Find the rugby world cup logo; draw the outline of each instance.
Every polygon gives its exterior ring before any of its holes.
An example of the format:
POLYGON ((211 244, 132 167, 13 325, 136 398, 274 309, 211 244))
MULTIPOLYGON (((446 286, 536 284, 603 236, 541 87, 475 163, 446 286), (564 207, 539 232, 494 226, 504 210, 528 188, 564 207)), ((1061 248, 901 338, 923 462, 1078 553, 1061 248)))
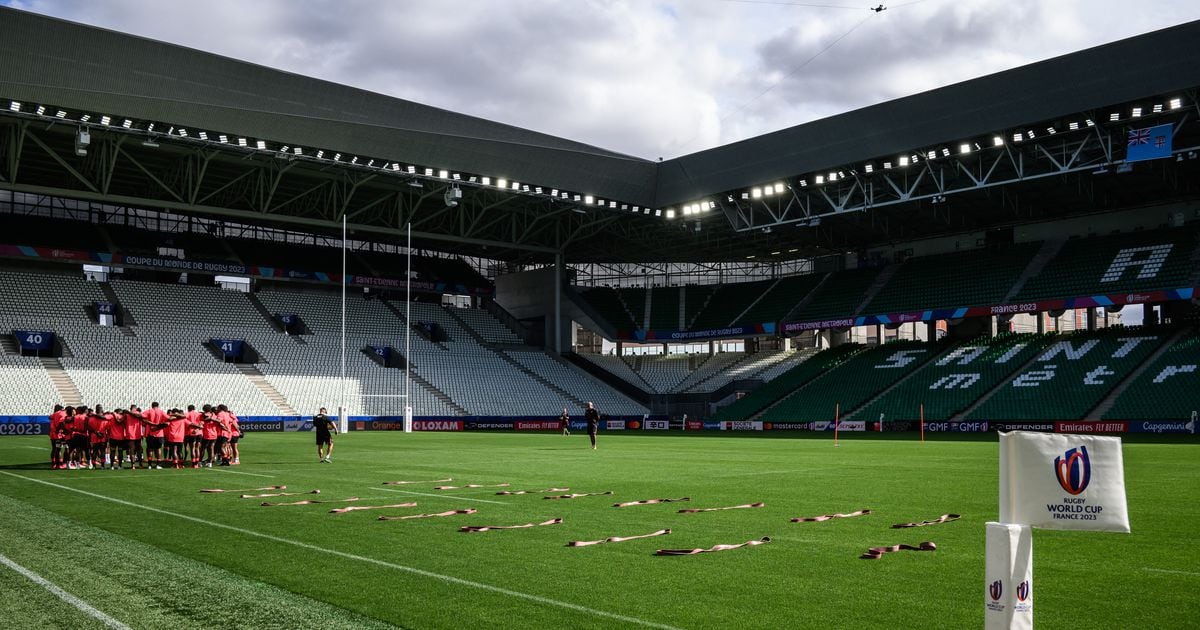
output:
POLYGON ((989 595, 993 601, 998 601, 1003 593, 1003 586, 1001 580, 995 580, 989 586, 989 595))
POLYGON ((1078 495, 1086 489, 1090 481, 1090 460, 1085 445, 1067 450, 1062 456, 1056 457, 1054 463, 1056 477, 1062 488, 1071 495, 1078 495))
POLYGON ((1017 588, 1016 594, 1019 601, 1023 602, 1027 600, 1030 594, 1030 581, 1026 580, 1020 583, 1017 588))

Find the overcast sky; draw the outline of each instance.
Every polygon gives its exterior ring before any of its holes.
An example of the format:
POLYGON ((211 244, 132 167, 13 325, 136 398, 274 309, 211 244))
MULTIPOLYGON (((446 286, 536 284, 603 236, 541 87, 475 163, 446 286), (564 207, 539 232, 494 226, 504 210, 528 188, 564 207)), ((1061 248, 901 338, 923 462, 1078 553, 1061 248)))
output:
POLYGON ((872 3, 835 0, 519 0, 0 0, 18 8, 166 41, 524 127, 647 158, 674 157, 959 81, 1199 18, 1200 2, 1172 0, 900 0, 879 14, 866 8, 872 3))

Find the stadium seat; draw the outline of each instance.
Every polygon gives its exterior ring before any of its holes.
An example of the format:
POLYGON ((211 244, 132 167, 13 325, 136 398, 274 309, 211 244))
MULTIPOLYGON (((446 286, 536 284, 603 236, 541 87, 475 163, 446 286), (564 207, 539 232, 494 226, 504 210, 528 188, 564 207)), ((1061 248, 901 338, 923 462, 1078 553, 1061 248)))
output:
POLYGON ((1103 417, 1110 420, 1172 420, 1187 421, 1200 411, 1200 336, 1194 331, 1189 331, 1152 362, 1146 368, 1121 394, 1103 417))

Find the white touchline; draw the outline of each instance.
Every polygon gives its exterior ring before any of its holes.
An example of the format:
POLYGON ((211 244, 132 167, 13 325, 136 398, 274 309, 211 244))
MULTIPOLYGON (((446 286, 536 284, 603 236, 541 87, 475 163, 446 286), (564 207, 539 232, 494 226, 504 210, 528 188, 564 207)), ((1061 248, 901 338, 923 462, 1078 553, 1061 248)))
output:
POLYGON ((51 593, 81 611, 103 623, 107 627, 120 630, 131 630, 126 625, 90 605, 37 574, 18 564, 0 553, 0 564, 4 565, 44 588, 51 593))
POLYGON ((502 501, 457 496, 453 495, 425 493, 412 491, 408 491, 385 488, 377 488, 380 490, 411 495, 445 498, 469 501, 490 503, 497 504, 507 504, 502 501))
POLYGON ((1180 570, 1164 569, 1145 567, 1142 569, 1145 571, 1161 573, 1176 574, 1195 576, 1200 576, 1200 572, 1196 572, 1180 570))
POLYGON ((234 532, 361 562, 377 565, 458 585, 475 588, 529 601, 632 624, 665 630, 680 630, 675 627, 628 616, 516 591, 505 588, 455 577, 359 555, 326 548, 315 545, 229 525, 139 504, 6 471, 0 470, 0 474, 147 511, 190 521, 208 526, 229 530, 234 532))

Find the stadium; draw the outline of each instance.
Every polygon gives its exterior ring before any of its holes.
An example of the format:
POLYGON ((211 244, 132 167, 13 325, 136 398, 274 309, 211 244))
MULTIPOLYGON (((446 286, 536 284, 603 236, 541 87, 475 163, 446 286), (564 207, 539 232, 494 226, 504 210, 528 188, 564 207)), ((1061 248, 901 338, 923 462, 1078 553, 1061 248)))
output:
POLYGON ((996 432, 1121 435, 1132 534, 1038 533, 1040 623, 1184 628, 1195 624, 1198 549, 1190 533, 1200 495, 1194 451, 1200 396, 1200 22, 1191 22, 671 159, 656 161, 209 53, 3 7, 0 14, 0 287, 0 509, 6 514, 1 597, 19 626, 460 627, 844 627, 975 626, 981 621, 982 524, 996 519, 996 432), (151 407, 221 404, 238 416, 245 462, 230 468, 162 470, 130 458, 134 470, 64 470, 50 464, 54 406, 151 407), (311 459, 314 414, 326 407, 339 432, 331 467, 311 459), (229 600, 226 608, 176 600, 182 588, 229 600), (862 563, 859 553, 887 544, 928 551, 900 553, 862 563), (675 548, 724 552, 691 558, 660 557, 675 548), (293 504, 257 500, 303 493, 293 504))

